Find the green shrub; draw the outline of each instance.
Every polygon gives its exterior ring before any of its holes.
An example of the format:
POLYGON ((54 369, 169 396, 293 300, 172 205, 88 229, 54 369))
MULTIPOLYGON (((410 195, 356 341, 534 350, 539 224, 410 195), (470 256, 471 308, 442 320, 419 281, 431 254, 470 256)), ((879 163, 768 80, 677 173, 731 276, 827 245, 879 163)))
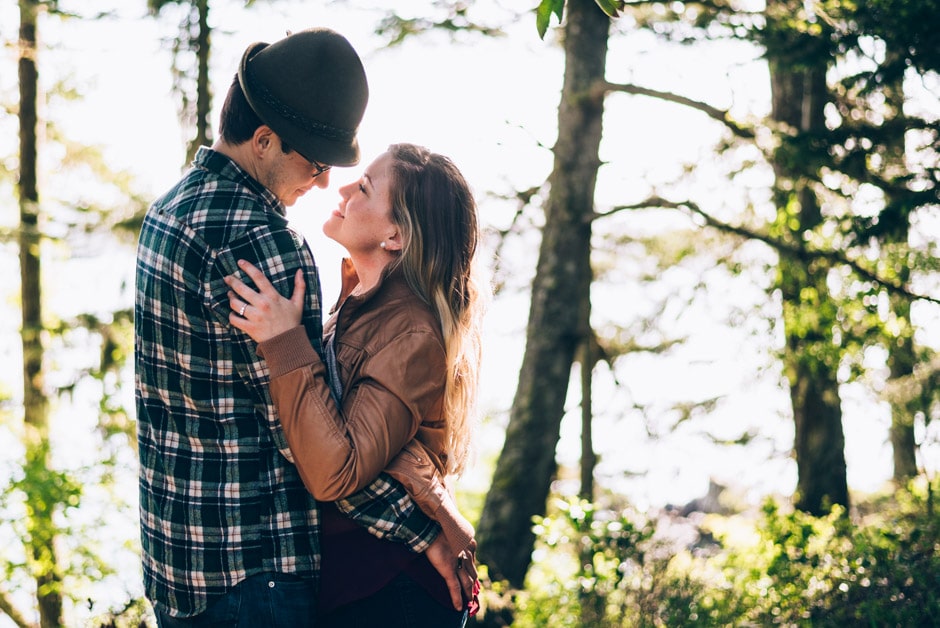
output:
POLYGON ((834 626, 903 626, 940 625, 940 561, 937 557, 940 541, 936 517, 928 513, 921 499, 901 492, 904 503, 896 502, 872 516, 854 521, 839 507, 825 517, 813 517, 799 511, 783 513, 773 501, 766 501, 756 527, 756 544, 735 546, 724 534, 717 533, 726 543, 726 550, 713 559, 725 575, 725 583, 712 606, 715 617, 741 625, 834 626))
POLYGON ((673 555, 667 543, 655 538, 655 524, 629 511, 599 511, 589 502, 571 500, 556 502, 552 514, 536 520, 535 529, 538 539, 533 566, 528 574, 526 590, 516 597, 515 620, 512 625, 517 628, 542 628, 587 627, 610 628, 629 626, 692 626, 696 624, 696 585, 683 572, 672 569, 673 555))
POLYGON ((841 507, 820 518, 797 511, 786 511, 775 501, 767 500, 758 513, 729 516, 707 515, 701 530, 717 538, 721 546, 708 555, 693 553, 656 534, 656 523, 628 510, 599 510, 589 503, 573 500, 556 502, 548 516, 536 520, 537 544, 525 591, 510 595, 514 628, 607 628, 667 626, 685 627, 736 626, 940 626, 940 522, 922 491, 901 491, 893 495, 861 504, 852 518, 841 507))

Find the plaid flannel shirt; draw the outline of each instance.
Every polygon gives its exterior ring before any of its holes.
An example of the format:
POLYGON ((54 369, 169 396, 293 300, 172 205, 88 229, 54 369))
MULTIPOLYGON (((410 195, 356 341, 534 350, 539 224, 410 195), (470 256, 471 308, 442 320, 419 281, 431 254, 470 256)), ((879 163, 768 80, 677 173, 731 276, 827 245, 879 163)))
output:
MULTIPOLYGON (((320 351, 322 329, 319 282, 313 257, 306 242, 288 228, 284 207, 275 196, 224 155, 202 147, 189 173, 149 209, 142 227, 137 255, 135 321, 136 397, 140 462, 140 517, 145 588, 149 600, 173 616, 194 616, 246 577, 261 572, 289 572, 317 582, 319 561, 319 517, 316 503, 303 486, 269 396, 267 366, 256 354, 254 341, 228 324, 230 309, 223 277, 238 272, 236 261, 244 258, 258 266, 284 295, 292 292, 295 269, 303 267, 308 291, 303 323, 314 346, 320 351)), ((406 543, 415 551, 424 551, 440 528, 422 514, 401 486, 384 473, 345 508, 376 536, 406 543)))

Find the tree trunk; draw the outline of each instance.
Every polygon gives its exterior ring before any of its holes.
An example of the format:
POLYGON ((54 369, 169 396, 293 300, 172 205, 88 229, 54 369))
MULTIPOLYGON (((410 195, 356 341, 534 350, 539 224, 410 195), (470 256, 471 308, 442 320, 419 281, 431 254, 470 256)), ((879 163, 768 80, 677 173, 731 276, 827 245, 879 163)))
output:
POLYGON ((596 346, 592 338, 582 344, 580 374, 582 398, 581 407, 581 439, 580 482, 579 497, 584 500, 594 502, 594 473, 597 463, 597 458, 593 445, 593 374, 594 368, 597 363, 596 354, 596 346))
MULTIPOLYGON (((827 265, 807 259, 783 256, 779 265, 779 286, 782 294, 785 337, 784 364, 789 383, 795 426, 795 453, 798 475, 795 503, 800 510, 819 515, 827 513, 834 504, 849 506, 839 385, 837 375, 841 354, 833 339, 837 307, 829 295, 827 285, 827 265)), ((788 41, 768 47, 772 94, 772 117, 804 138, 824 132, 824 107, 827 101, 826 75, 828 56, 823 38, 791 32, 788 41)), ((778 210, 778 225, 795 242, 803 242, 803 235, 823 222, 818 201, 803 171, 804 162, 783 137, 784 144, 775 156, 773 166, 775 177, 774 195, 778 210)), ((775 0, 767 3, 768 22, 800 13, 803 3, 795 0, 775 0)))
MULTIPOLYGON (((925 396, 919 395, 916 399, 891 398, 891 416, 890 439, 893 456, 893 473, 892 478, 896 485, 903 486, 918 474, 916 458, 916 445, 914 429, 914 411, 925 396)), ((910 304, 909 299, 893 296, 890 299, 892 312, 899 329, 889 350, 887 361, 890 381, 897 381, 909 378, 913 375, 917 358, 914 345, 914 335, 910 320, 910 304)), ((901 277, 905 281, 909 273, 905 272, 901 277)))
MULTIPOLYGON (((930 412, 923 404, 925 395, 918 395, 914 398, 894 395, 891 399, 891 424, 889 435, 893 456, 893 480, 897 486, 904 486, 919 473, 916 458, 916 442, 914 430, 914 414, 919 411, 930 412)), ((896 382, 911 378, 918 360, 914 339, 914 330, 910 318, 911 303, 909 298, 893 294, 888 297, 894 321, 892 328, 896 331, 888 348, 887 364, 889 371, 889 382, 896 382)), ((889 177, 893 174, 891 170, 902 173, 909 172, 906 156, 905 135, 900 132, 886 149, 886 168, 889 177)), ((886 111, 896 119, 904 118, 904 102, 903 75, 894 83, 885 87, 884 91, 886 111)), ((887 233, 884 239, 886 244, 892 248, 896 245, 907 246, 910 229, 910 215, 905 215, 902 220, 897 222, 898 228, 887 233)), ((910 264, 898 265, 898 281, 903 285, 907 285, 910 279, 910 264)), ((902 205, 903 199, 898 198, 889 191, 885 197, 886 207, 902 205)), ((896 51, 888 51, 889 58, 901 57, 896 51)), ((903 386, 904 390, 910 390, 910 386, 903 386)))
POLYGON ((197 0, 193 6, 196 12, 195 45, 195 52, 197 59, 195 118, 196 134, 187 146, 187 163, 191 163, 199 147, 213 144, 213 137, 210 117, 212 96, 209 78, 209 65, 211 29, 208 23, 209 5, 207 0, 197 0))
POLYGON ((487 564, 494 579, 507 579, 512 587, 522 588, 534 545, 531 517, 544 514, 551 484, 557 469, 555 454, 576 349, 588 337, 581 305, 588 301, 592 276, 590 263, 593 199, 599 161, 598 150, 602 133, 603 99, 589 96, 591 86, 604 78, 610 20, 592 0, 569 0, 564 30, 566 66, 558 117, 558 132, 538 264, 533 284, 525 351, 505 440, 485 502, 478 531, 480 561, 487 564))
POLYGON ((26 524, 30 537, 26 542, 30 555, 31 569, 37 584, 37 600, 42 628, 62 626, 61 578, 56 552, 57 537, 53 514, 59 505, 47 492, 46 471, 49 467, 49 403, 44 390, 43 357, 44 353, 41 296, 41 243, 37 178, 38 114, 37 28, 41 4, 35 0, 20 0, 19 57, 18 62, 19 98, 20 168, 17 187, 20 216, 19 249, 21 277, 22 346, 23 356, 24 440, 26 455, 24 486, 26 491, 27 509, 26 524))
MULTIPOLYGON (((579 499, 594 502, 594 476, 597 460, 593 445, 593 373, 597 360, 597 346, 592 333, 582 343, 579 351, 580 373, 580 383, 582 396, 581 407, 581 443, 579 499)), ((604 595, 599 595, 594 587, 578 587, 581 626, 597 626, 603 619, 606 599, 604 595)), ((580 566, 577 575, 591 578, 595 576, 594 563, 594 549, 591 543, 577 543, 580 566)), ((590 300, 583 309, 585 328, 590 328, 590 300)), ((589 534, 591 530, 586 530, 583 535, 589 534)))

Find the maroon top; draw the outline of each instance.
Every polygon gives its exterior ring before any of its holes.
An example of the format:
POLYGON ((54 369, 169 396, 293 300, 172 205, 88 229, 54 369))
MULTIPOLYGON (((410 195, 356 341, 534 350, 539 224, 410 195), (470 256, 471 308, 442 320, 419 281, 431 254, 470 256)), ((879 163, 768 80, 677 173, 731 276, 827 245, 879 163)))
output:
POLYGON ((452 608, 449 591, 444 580, 423 554, 416 554, 403 544, 377 538, 363 527, 346 517, 331 503, 320 502, 321 526, 320 611, 326 613, 348 603, 365 598, 379 591, 401 573, 405 573, 423 588, 436 600, 447 608, 452 608))

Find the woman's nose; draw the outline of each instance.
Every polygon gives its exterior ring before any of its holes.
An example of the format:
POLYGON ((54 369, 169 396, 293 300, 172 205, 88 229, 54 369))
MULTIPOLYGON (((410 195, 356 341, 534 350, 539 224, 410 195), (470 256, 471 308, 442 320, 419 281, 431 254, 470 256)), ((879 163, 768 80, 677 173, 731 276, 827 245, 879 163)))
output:
POLYGON ((341 197, 345 200, 351 196, 350 192, 356 184, 355 181, 342 186, 339 189, 339 193, 341 197))

